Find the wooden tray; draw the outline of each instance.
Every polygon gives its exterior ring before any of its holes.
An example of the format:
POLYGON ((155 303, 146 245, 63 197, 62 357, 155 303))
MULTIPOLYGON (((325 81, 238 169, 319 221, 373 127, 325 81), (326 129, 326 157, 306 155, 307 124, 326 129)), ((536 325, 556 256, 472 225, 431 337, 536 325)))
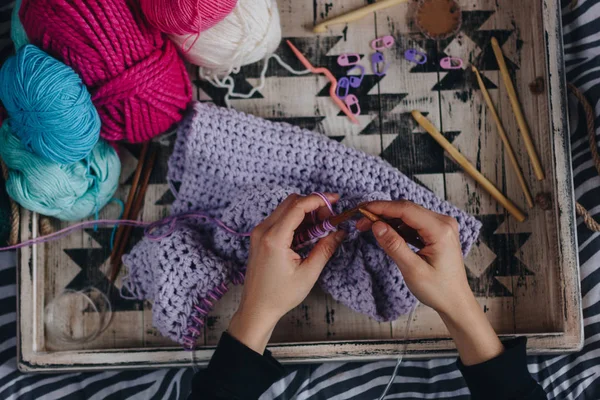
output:
MULTIPOLYGON (((437 43, 419 36, 408 16, 415 3, 400 5, 347 26, 337 26, 321 37, 308 31, 314 23, 365 4, 363 0, 325 1, 279 0, 284 37, 292 39, 315 65, 326 65, 340 77, 345 72, 335 63, 339 53, 361 52, 367 73, 358 94, 362 109, 359 126, 351 125, 327 97, 327 84, 323 76, 293 76, 272 62, 266 85, 253 99, 231 101, 235 108, 275 120, 282 120, 314 129, 348 145, 382 157, 442 197, 473 214, 483 222, 482 236, 465 261, 470 283, 493 326, 502 336, 528 334, 530 354, 570 352, 582 347, 582 323, 570 151, 567 118, 559 4, 557 0, 458 1, 463 8, 463 26, 459 36, 437 43), (479 90, 467 71, 441 71, 436 61, 448 54, 480 66, 534 196, 545 191, 553 198, 550 210, 530 209, 528 221, 519 224, 450 161, 433 140, 417 127, 409 113, 414 108, 422 111, 445 132, 446 136, 520 207, 526 211, 526 203, 479 90), (489 45, 491 35, 498 37, 515 77, 517 89, 547 176, 543 182, 535 180, 489 45), (390 34, 396 38, 396 47, 383 51, 391 66, 383 79, 371 74, 369 44, 372 38, 390 34), (432 61, 422 67, 411 64, 402 57, 407 48, 425 49, 432 61), (542 94, 532 94, 528 85, 538 76, 545 82, 542 94)), ((114 302, 115 313, 111 326, 93 341, 82 345, 54 344, 44 326, 44 308, 66 288, 76 289, 106 283, 111 227, 77 232, 59 241, 21 250, 18 278, 18 362, 20 370, 43 371, 180 366, 206 363, 237 305, 242 288, 230 291, 210 316, 201 349, 191 354, 158 334, 151 324, 151 304, 123 299, 114 302)), ((282 362, 379 359, 396 357, 402 346, 406 316, 392 323, 379 323, 347 309, 316 288, 302 305, 288 314, 277 326, 269 349, 282 362)), ((454 355, 454 347, 440 319, 432 310, 420 305, 410 330, 408 357, 432 357, 454 355)), ((171 199, 166 180, 166 165, 174 136, 161 139, 161 154, 151 180, 142 219, 150 221, 166 216, 171 199)), ((125 200, 139 147, 125 144, 120 151, 123 161, 122 185, 116 196, 125 200)), ((38 216, 22 209, 21 240, 38 236, 38 216)), ((236 80, 241 91, 258 84, 259 65, 245 67, 236 80)), ((196 98, 222 103, 223 92, 197 80, 196 98)), ((72 330, 89 331, 91 314, 86 312, 69 322, 72 330)), ((295 68, 301 66, 284 45, 277 52, 295 68)), ((102 211, 101 218, 118 216, 118 207, 112 204, 102 211)), ((198 70, 189 69, 194 79, 198 70)))

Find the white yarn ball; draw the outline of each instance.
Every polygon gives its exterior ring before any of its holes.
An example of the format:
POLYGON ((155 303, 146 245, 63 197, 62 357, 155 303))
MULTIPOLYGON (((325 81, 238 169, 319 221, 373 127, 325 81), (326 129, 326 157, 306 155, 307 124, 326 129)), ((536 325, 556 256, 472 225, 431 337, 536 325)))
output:
POLYGON ((276 0, 239 0, 233 11, 223 20, 211 28, 203 32, 196 38, 185 35, 180 36, 172 35, 171 38, 178 47, 186 60, 193 64, 203 67, 206 73, 217 75, 226 75, 242 66, 259 61, 276 50, 281 40, 281 31, 280 20, 276 0))

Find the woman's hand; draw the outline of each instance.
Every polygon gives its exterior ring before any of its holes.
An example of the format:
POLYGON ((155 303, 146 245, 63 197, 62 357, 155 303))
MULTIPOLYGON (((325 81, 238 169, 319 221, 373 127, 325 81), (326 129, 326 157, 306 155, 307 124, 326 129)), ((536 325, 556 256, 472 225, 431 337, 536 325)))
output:
POLYGON ((446 325, 456 344, 461 358, 465 365, 477 364, 495 357, 503 352, 503 347, 476 300, 468 284, 462 256, 457 221, 451 217, 435 213, 413 203, 405 201, 383 201, 370 203, 365 207, 370 211, 385 218, 400 218, 407 225, 417 230, 426 247, 415 254, 408 246, 402 237, 387 224, 381 221, 372 223, 366 219, 359 220, 358 228, 363 231, 371 228, 376 239, 385 252, 396 262, 409 289, 422 303, 431 307, 438 312, 446 325))
MULTIPOLYGON (((319 240, 306 259, 302 259, 291 247, 295 230, 304 222, 308 214, 315 210, 321 219, 327 215, 326 203, 317 195, 306 196, 292 195, 283 201, 271 215, 253 229, 250 242, 250 251, 241 303, 229 326, 228 332, 251 349, 262 354, 274 328, 279 319, 305 299, 316 282, 321 272, 344 238, 345 232, 339 231, 319 240)), ((326 194, 328 200, 333 203, 338 200, 338 195, 326 194)))
POLYGON ((367 230, 371 228, 380 245, 399 267, 406 283, 411 291, 422 303, 431 307, 439 313, 446 314, 470 301, 473 296, 468 284, 462 255, 457 222, 454 218, 432 212, 414 203, 406 201, 384 201, 370 203, 365 207, 370 211, 385 218, 401 218, 404 223, 417 230, 426 247, 416 253, 408 247, 403 238, 384 222, 371 223, 365 219, 359 220, 358 230, 367 230))

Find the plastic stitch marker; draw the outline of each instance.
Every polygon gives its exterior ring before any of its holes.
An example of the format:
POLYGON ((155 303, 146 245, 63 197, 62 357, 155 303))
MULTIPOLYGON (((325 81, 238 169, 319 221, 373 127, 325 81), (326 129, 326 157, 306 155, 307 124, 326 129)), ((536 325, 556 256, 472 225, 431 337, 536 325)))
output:
POLYGON ((385 61, 385 58, 383 54, 379 52, 376 52, 371 55, 371 61, 373 72, 376 76, 381 76, 385 75, 389 66, 385 61), (380 64, 383 65, 382 70, 378 72, 378 67, 380 64))
POLYGON ((371 43, 371 47, 375 50, 382 50, 388 48, 390 48, 395 42, 393 37, 389 35, 374 39, 371 43))
POLYGON ((455 57, 445 57, 440 60, 440 67, 447 70, 460 69, 463 67, 463 63, 462 59, 455 57))
POLYGON ((343 66, 351 66, 355 65, 359 62, 361 58, 359 54, 357 53, 345 53, 340 55, 337 59, 337 61, 338 65, 343 66))
POLYGON ((421 65, 426 63, 427 61, 427 56, 426 54, 415 49, 409 49, 405 51, 404 55, 407 60, 421 65))
POLYGON ((350 94, 345 98, 345 102, 348 107, 349 110, 356 116, 356 115, 360 115, 361 111, 360 105, 358 99, 355 94, 350 94))
POLYGON ((354 75, 348 75, 349 81, 349 85, 353 88, 359 88, 362 82, 365 74, 365 69, 363 66, 359 65, 355 65, 354 67, 347 71, 348 74, 352 71, 356 69, 360 70, 361 72, 362 73, 358 76, 354 75))
POLYGON ((342 77, 338 82, 337 88, 336 89, 336 93, 337 97, 341 99, 345 99, 348 95, 350 88, 350 80, 346 77, 342 77), (340 89, 342 89, 344 93, 340 93, 340 89))

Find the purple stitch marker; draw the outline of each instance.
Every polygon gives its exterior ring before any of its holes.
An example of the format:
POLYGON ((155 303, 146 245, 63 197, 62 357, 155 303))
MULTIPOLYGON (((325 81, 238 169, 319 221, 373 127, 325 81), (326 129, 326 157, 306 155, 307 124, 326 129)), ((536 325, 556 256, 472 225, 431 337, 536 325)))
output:
POLYGON ((346 77, 342 77, 338 82, 338 84, 336 88, 336 93, 337 97, 343 100, 348 94, 349 93, 350 85, 350 80, 346 77), (341 90, 340 89, 344 90, 344 92, 340 94, 341 90))
POLYGON ((427 61, 427 56, 426 54, 415 49, 409 49, 405 51, 404 55, 407 60, 421 65, 426 63, 427 61))
POLYGON ((352 71, 356 69, 360 70, 361 74, 358 76, 354 75, 352 76, 348 75, 349 81, 349 85, 353 88, 359 88, 363 80, 365 73, 365 69, 363 66, 359 65, 355 65, 354 67, 347 71, 348 74, 352 71))
POLYGON ((374 74, 378 76, 384 76, 386 73, 389 66, 386 62, 383 54, 379 52, 376 52, 371 55, 371 63, 373 71, 374 74), (383 66, 382 71, 378 71, 378 66, 379 64, 383 64, 383 66))

